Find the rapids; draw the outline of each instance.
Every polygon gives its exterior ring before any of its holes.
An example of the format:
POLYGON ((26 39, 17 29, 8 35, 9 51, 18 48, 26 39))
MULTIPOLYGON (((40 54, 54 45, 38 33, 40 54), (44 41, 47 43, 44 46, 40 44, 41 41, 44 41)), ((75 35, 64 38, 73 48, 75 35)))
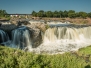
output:
POLYGON ((23 27, 20 27, 12 31, 12 40, 11 47, 22 49, 24 49, 26 47, 31 47, 32 48, 31 40, 30 35, 28 30, 25 26, 21 26, 23 27))
POLYGON ((5 42, 9 40, 9 37, 7 33, 2 30, 0 30, 0 43, 5 42))
POLYGON ((77 27, 79 28, 74 27, 70 27, 64 26, 66 27, 55 27, 47 29, 44 34, 43 38, 43 42, 38 48, 39 52, 51 53, 49 54, 54 53, 52 54, 57 53, 62 53, 72 51, 76 51, 80 48, 85 47, 91 45, 91 33, 90 29, 91 31, 91 26, 85 27, 77 27))
MULTIPOLYGON (((36 29, 32 27, 31 28, 31 32, 29 30, 25 25, 24 27, 24 25, 17 28, 11 31, 12 39, 10 41, 9 38, 7 34, 7 33, 2 30, 0 30, 0 43, 3 43, 9 40, 10 42, 9 42, 8 46, 15 48, 19 48, 20 49, 25 50, 36 53, 45 53, 52 54, 63 53, 72 51, 76 51, 80 48, 86 47, 90 45, 91 45, 91 26, 83 25, 75 25, 67 23, 61 23, 60 25, 60 22, 56 23, 51 22, 53 23, 51 23, 47 22, 47 23, 49 26, 49 28, 44 32, 41 31, 42 42, 39 46, 35 47, 33 47, 33 44, 37 42, 33 41, 37 39, 33 39, 32 35, 31 34, 32 31, 33 32, 37 34, 34 34, 34 38, 36 38, 35 35, 40 33, 36 31, 37 30, 33 31, 32 29, 36 29)), ((31 22, 34 22, 32 21, 29 22, 32 24, 34 24, 31 22)), ((35 20, 34 23, 35 24, 36 23, 38 24, 35 20)), ((7 44, 5 44, 6 45, 7 47, 7 44)), ((40 35, 36 35, 38 36, 40 35)), ((42 23, 43 25, 43 22, 42 23)))

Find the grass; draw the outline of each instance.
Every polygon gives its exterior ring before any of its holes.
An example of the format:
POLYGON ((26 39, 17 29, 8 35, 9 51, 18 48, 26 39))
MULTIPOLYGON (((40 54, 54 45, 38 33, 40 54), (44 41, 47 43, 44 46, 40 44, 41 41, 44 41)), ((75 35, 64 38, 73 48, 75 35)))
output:
POLYGON ((84 54, 86 55, 91 54, 91 46, 87 46, 89 47, 86 47, 79 49, 79 53, 84 54))
POLYGON ((67 53, 62 54, 50 55, 36 54, 28 52, 25 52, 21 50, 17 49, 10 48, 8 47, 0 46, 0 68, 91 68, 91 59, 90 55, 89 57, 85 57, 91 54, 91 46, 84 48, 78 50, 80 51, 67 53), (88 59, 85 59, 86 58, 88 59))

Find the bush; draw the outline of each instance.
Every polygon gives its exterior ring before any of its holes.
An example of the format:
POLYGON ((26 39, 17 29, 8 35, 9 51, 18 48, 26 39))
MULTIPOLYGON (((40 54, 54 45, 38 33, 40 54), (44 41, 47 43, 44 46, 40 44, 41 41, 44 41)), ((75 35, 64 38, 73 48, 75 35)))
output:
POLYGON ((73 53, 72 51, 72 53, 68 53, 53 55, 36 54, 28 52, 24 52, 24 51, 18 49, 14 49, 6 47, 0 46, 0 68, 85 68, 89 67, 90 68, 91 66, 91 57, 89 57, 89 61, 87 63, 84 58, 86 55, 91 54, 91 46, 90 46, 86 48, 80 49, 77 53, 73 53), (83 55, 84 52, 84 56, 83 55))

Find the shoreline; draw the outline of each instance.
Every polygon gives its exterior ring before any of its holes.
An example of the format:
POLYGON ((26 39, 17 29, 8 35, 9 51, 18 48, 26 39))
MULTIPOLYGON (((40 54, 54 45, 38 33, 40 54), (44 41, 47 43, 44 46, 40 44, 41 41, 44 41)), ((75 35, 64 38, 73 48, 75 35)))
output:
POLYGON ((85 18, 87 19, 79 18, 42 18, 42 20, 49 20, 58 21, 65 22, 63 21, 68 21, 72 23, 79 24, 91 24, 91 18, 85 18))
MULTIPOLYGON (((42 17, 43 18, 36 17, 32 18, 34 17, 28 19, 32 20, 31 19, 35 20, 39 20, 52 21, 58 21, 63 22, 68 21, 74 24, 90 24, 91 26, 91 18, 85 18, 87 19, 79 18, 52 18, 42 17)), ((0 21, 10 21, 7 19, 0 19, 0 21)), ((12 18, 9 20, 18 20, 20 18, 12 19, 12 18)))

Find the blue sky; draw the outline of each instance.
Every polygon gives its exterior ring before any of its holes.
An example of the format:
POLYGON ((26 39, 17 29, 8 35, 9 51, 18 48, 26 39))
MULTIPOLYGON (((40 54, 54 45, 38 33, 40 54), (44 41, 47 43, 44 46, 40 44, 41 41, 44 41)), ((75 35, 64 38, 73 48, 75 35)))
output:
POLYGON ((58 11, 63 10, 61 11, 68 10, 66 11, 71 10, 75 10, 76 12, 83 11, 89 13, 87 12, 91 12, 91 0, 0 0, 0 9, 6 10, 6 12, 11 13, 24 13, 31 14, 31 13, 33 10, 37 12, 40 10, 49 11, 49 10, 53 11, 57 10, 58 11))

